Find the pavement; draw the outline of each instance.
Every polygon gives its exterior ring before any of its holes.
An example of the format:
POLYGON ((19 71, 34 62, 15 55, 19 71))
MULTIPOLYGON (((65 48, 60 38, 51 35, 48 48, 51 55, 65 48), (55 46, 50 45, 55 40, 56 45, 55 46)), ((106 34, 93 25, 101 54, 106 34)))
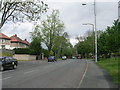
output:
POLYGON ((119 88, 112 82, 111 78, 107 72, 108 71, 103 70, 100 66, 96 65, 93 61, 87 60, 69 59, 67 60, 63 60, 55 62, 39 61, 19 61, 19 64, 17 69, 13 70, 7 70, 2 73, 2 88, 119 88))
POLYGON ((80 87, 81 88, 118 88, 118 87, 115 83, 114 84, 112 79, 108 72, 94 62, 89 60, 87 61, 88 65, 88 68, 84 79, 80 87))

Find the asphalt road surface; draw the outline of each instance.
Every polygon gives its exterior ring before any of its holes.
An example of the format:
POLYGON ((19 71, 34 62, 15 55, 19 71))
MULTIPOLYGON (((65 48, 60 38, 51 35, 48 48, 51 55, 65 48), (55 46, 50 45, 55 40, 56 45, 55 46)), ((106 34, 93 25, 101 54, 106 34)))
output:
POLYGON ((92 61, 88 60, 68 59, 69 60, 64 60, 55 62, 39 61, 19 61, 19 64, 17 69, 13 70, 7 70, 2 73, 2 88, 117 88, 117 87, 112 81, 107 72, 102 69, 92 61))

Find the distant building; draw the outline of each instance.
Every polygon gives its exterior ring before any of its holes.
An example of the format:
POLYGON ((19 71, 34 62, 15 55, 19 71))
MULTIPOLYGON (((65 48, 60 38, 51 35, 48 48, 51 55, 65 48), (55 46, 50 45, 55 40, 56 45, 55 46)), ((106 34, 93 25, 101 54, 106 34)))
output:
POLYGON ((11 49, 11 50, 15 48, 27 48, 30 44, 26 39, 24 40, 20 39, 16 34, 10 37, 9 37, 2 33, 0 33, 0 49, 11 49))
POLYGON ((120 0, 118 3, 118 18, 120 22, 120 0))

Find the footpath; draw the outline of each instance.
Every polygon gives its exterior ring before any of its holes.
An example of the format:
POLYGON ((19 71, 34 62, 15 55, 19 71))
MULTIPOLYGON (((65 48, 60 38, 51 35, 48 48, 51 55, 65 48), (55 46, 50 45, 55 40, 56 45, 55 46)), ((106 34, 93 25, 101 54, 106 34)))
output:
POLYGON ((114 83, 113 82, 111 77, 107 71, 102 68, 93 61, 91 60, 87 60, 87 64, 88 66, 87 67, 85 76, 82 83, 81 82, 80 88, 113 88, 116 89, 114 88, 120 89, 117 87, 119 86, 114 83))

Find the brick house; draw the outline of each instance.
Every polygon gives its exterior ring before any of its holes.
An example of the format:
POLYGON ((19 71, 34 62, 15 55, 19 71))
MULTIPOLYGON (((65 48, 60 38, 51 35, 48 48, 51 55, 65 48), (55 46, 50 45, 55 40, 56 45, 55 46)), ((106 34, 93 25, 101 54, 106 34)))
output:
POLYGON ((10 37, 9 37, 2 33, 0 33, 0 49, 11 49, 11 50, 15 48, 27 48, 30 44, 26 39, 24 40, 20 39, 16 34, 10 37))

